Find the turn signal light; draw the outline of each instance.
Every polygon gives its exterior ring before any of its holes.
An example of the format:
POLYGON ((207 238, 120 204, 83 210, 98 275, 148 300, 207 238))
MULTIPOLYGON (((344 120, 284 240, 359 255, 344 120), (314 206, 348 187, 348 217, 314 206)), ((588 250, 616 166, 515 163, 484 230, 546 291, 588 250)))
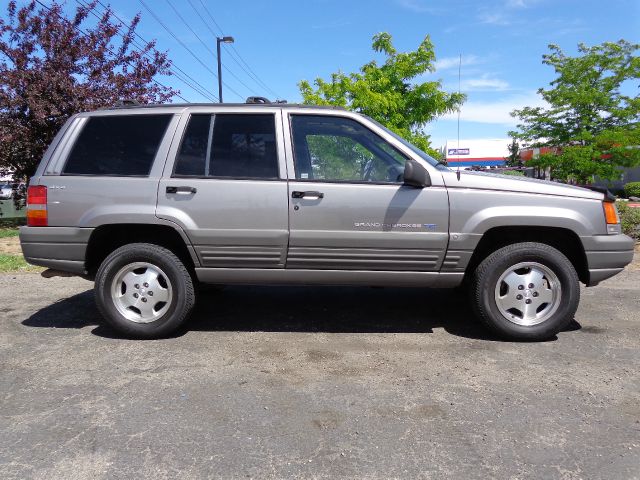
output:
POLYGON ((48 226, 47 201, 47 186, 29 186, 27 193, 27 209, 26 214, 28 226, 48 226))
POLYGON ((603 207, 605 215, 606 223, 609 225, 619 224, 620 222, 619 216, 614 202, 607 202, 603 202, 603 207))

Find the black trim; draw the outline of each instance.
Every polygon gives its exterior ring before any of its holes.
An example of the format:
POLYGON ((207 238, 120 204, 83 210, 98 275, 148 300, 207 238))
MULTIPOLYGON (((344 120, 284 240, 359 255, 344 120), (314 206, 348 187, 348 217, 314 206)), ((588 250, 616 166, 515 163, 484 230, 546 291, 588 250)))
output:
POLYGON ((236 180, 259 181, 287 181, 286 179, 282 179, 278 177, 271 177, 267 178, 263 177, 235 177, 213 176, 206 176, 184 175, 174 175, 169 178, 186 178, 190 179, 213 180, 236 180))

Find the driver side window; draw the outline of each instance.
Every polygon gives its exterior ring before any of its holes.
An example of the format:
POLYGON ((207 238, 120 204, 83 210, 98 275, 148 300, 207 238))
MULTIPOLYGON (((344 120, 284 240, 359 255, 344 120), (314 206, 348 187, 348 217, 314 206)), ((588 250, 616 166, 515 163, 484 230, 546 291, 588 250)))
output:
POLYGON ((406 157, 380 137, 356 121, 347 118, 309 115, 292 115, 291 120, 295 159, 296 179, 304 180, 347 182, 401 183, 406 157))

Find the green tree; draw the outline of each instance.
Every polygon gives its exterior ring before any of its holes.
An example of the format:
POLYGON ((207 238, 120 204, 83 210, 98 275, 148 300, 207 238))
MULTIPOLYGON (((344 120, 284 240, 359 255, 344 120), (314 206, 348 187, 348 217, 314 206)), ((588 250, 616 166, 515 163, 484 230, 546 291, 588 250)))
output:
POLYGON ((372 47, 374 51, 383 53, 386 57, 383 64, 379 64, 374 60, 362 66, 359 72, 348 74, 341 72, 333 73, 329 82, 317 77, 312 84, 305 80, 298 83, 304 104, 340 106, 369 116, 417 146, 439 158, 439 153, 430 147, 429 137, 424 131, 425 124, 444 114, 456 111, 466 98, 463 94, 444 92, 440 81, 419 81, 422 74, 434 72, 435 53, 433 44, 427 35, 415 51, 400 53, 393 47, 391 34, 379 33, 373 37, 372 47))
POLYGON ((509 154, 505 159, 506 165, 510 167, 520 167, 524 164, 520 156, 520 149, 517 141, 514 137, 511 143, 507 146, 509 154))
POLYGON ((554 178, 589 183, 595 175, 612 181, 619 175, 619 167, 630 167, 640 164, 640 149, 632 147, 640 145, 640 97, 623 93, 637 88, 636 80, 640 79, 640 58, 637 54, 640 45, 621 40, 590 47, 583 44, 578 45, 578 55, 574 57, 566 55, 557 45, 549 45, 550 53, 543 55, 543 64, 553 67, 557 76, 550 84, 550 88, 537 90, 548 105, 543 107, 526 107, 512 112, 512 116, 519 118, 518 131, 509 133, 515 138, 527 141, 534 146, 548 146, 559 147, 556 154, 542 155, 529 163, 533 166, 550 167, 554 178))

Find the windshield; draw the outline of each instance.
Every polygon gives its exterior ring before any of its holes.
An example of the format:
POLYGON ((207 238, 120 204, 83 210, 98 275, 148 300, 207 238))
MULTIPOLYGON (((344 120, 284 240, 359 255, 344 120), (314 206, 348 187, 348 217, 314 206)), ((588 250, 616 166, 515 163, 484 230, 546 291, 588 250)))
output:
POLYGON ((448 170, 448 167, 439 161, 435 159, 414 145, 409 142, 377 121, 365 115, 364 116, 368 119, 387 132, 396 139, 424 160, 431 165, 439 169, 443 169, 448 170))

